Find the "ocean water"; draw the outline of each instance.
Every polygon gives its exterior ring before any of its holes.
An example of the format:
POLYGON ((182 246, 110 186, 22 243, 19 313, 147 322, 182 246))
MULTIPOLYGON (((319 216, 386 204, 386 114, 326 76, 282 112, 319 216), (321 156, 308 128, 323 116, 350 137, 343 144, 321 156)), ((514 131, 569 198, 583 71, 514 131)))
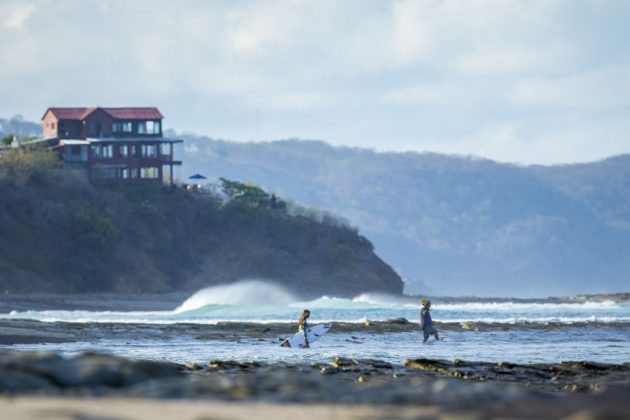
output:
MULTIPOLYGON (((364 294, 351 299, 324 296, 310 301, 300 301, 278 287, 257 281, 249 281, 205 289, 195 294, 170 311, 132 312, 100 311, 28 311, 0 314, 0 319, 26 319, 61 323, 112 324, 119 330, 128 330, 132 336, 135 324, 151 324, 164 333, 157 339, 153 337, 136 339, 108 337, 69 343, 17 345, 9 347, 27 350, 44 349, 70 354, 85 351, 96 351, 146 359, 201 363, 217 359, 299 362, 324 361, 337 356, 378 359, 400 364, 405 358, 428 358, 529 363, 583 360, 608 363, 630 363, 630 303, 612 301, 563 303, 509 301, 476 303, 464 302, 433 302, 432 319, 442 323, 441 340, 422 344, 420 329, 409 332, 373 333, 357 326, 357 331, 335 332, 334 322, 345 322, 362 324, 367 320, 384 320, 402 317, 419 324, 420 303, 414 298, 364 294), (168 326, 181 323, 204 324, 233 321, 261 324, 261 331, 265 323, 296 321, 303 309, 312 310, 311 325, 326 322, 333 322, 332 331, 307 350, 279 348, 279 337, 204 340, 168 332, 168 326), (486 323, 493 327, 464 330, 448 327, 466 325, 471 323, 486 323)), ((287 331, 285 337, 294 332, 287 331)))

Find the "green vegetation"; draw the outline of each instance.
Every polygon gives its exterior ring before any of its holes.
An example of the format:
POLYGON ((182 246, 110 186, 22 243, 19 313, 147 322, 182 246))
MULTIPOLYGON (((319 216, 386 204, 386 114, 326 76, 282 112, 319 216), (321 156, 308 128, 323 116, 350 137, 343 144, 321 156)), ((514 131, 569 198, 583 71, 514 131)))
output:
POLYGON ((0 146, 10 146, 13 142, 13 140, 17 138, 18 143, 26 143, 36 139, 38 138, 35 136, 16 136, 12 133, 8 133, 0 138, 0 146))
POLYGON ((0 146, 9 146, 13 142, 13 138, 14 138, 12 134, 8 134, 6 135, 0 139, 0 146))
POLYGON ((254 208, 270 206, 272 198, 270 194, 269 194, 261 188, 250 184, 241 182, 228 180, 224 178, 220 178, 221 186, 223 191, 230 199, 230 203, 236 205, 241 205, 254 208))
POLYGON ((0 228, 0 291, 12 293, 49 292, 152 292, 193 291, 209 285, 232 282, 244 278, 261 278, 276 281, 305 296, 319 295, 333 288, 338 294, 355 295, 364 291, 402 292, 402 282, 393 270, 372 253, 371 244, 353 230, 323 219, 317 221, 307 217, 290 215, 287 208, 269 206, 271 195, 259 188, 224 179, 228 200, 225 204, 219 196, 167 189, 159 185, 108 188, 92 185, 79 174, 65 172, 57 167, 55 157, 46 150, 13 150, 0 158, 0 228))
POLYGON ((10 149, 4 152, 0 161, 0 175, 20 183, 24 183, 47 174, 55 168, 59 167, 58 157, 52 152, 44 149, 36 148, 19 148, 15 149, 10 149))

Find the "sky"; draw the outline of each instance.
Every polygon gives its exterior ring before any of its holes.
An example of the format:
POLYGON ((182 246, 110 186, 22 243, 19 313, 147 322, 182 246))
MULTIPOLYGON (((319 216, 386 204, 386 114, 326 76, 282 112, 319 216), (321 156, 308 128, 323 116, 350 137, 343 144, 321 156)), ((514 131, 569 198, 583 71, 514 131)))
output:
POLYGON ((258 141, 291 138, 323 140, 332 144, 395 151, 423 151, 484 157, 504 162, 549 164, 593 161, 630 151, 630 0, 453 0, 449 1, 323 0, 311 1, 93 0, 0 0, 0 117, 19 115, 38 122, 48 106, 158 106, 165 116, 164 127, 235 141, 258 141))

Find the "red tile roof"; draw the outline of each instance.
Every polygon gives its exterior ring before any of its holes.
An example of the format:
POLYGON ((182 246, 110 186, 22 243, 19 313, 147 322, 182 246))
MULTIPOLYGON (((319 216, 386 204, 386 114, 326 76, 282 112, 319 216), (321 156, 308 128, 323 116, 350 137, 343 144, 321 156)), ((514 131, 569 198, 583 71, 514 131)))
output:
POLYGON ((157 108, 153 107, 138 107, 134 108, 128 107, 122 108, 101 108, 106 112, 111 115, 115 119, 161 119, 164 117, 157 108))
POLYGON ((48 111, 52 112, 58 119, 80 120, 88 108, 81 108, 75 107, 77 108, 49 108, 44 115, 45 116, 48 111))
MULTIPOLYGON (((136 120, 162 119, 164 117, 156 107, 120 107, 118 108, 100 108, 115 119, 136 120)), ((100 107, 74 107, 70 108, 50 107, 44 115, 50 111, 59 119, 76 120, 83 120, 90 114, 100 107)))

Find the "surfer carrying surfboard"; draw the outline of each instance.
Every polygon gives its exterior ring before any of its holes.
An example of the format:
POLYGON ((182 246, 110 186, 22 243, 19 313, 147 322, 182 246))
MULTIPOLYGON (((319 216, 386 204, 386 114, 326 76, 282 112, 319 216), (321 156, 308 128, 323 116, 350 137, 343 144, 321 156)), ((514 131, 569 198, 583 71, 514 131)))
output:
POLYGON ((316 325, 311 328, 308 324, 308 320, 310 316, 310 310, 304 310, 301 315, 298 321, 298 331, 291 337, 286 339, 281 343, 280 347, 305 348, 309 348, 310 344, 314 342, 325 334, 330 331, 332 324, 328 323, 316 325))
POLYGON ((298 332, 302 332, 304 336, 304 342, 305 340, 304 348, 308 348, 310 347, 306 331, 307 331, 308 327, 307 320, 310 316, 310 311, 306 309, 305 309, 300 317, 298 321, 298 332))
POLYGON ((439 340, 438 332, 433 326, 430 311, 431 302, 425 298, 422 298, 421 303, 423 307, 420 314, 421 326, 423 330, 424 340, 423 338, 423 343, 426 343, 429 337, 433 335, 436 340, 439 340))

